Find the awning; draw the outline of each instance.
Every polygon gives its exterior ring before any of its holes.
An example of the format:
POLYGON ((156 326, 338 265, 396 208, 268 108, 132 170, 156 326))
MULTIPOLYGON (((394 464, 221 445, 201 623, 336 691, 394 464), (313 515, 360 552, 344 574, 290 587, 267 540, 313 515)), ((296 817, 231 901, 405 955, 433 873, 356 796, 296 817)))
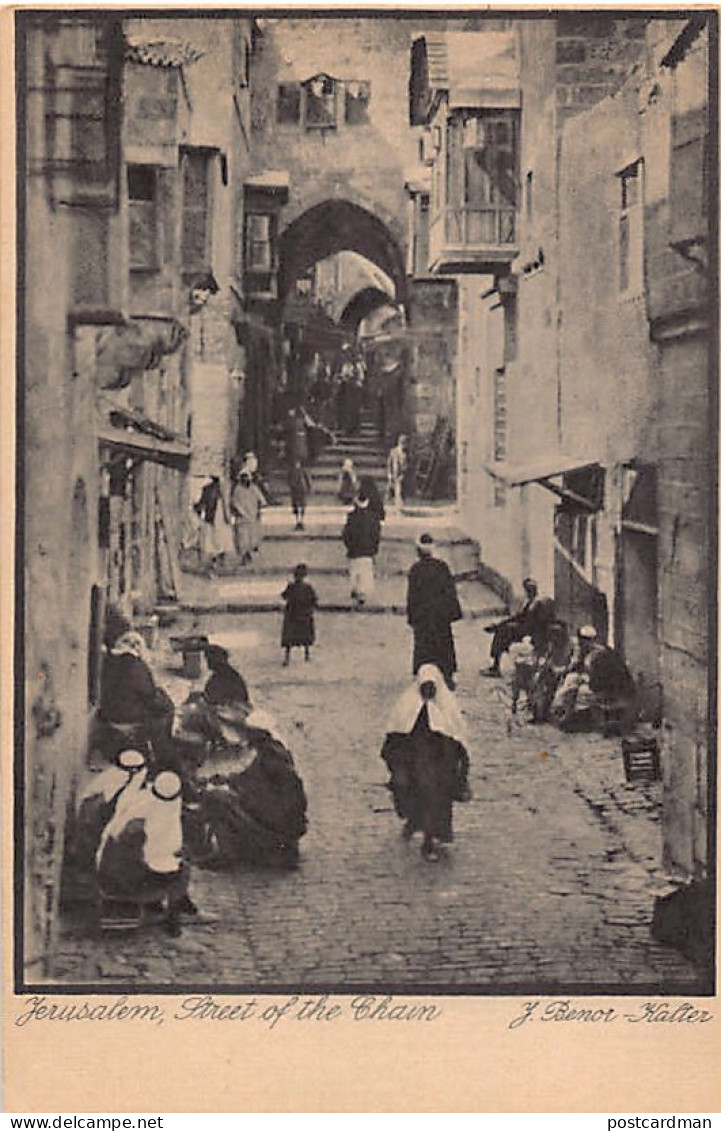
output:
POLYGON ((491 476, 502 481, 510 486, 521 486, 535 482, 567 501, 593 511, 598 510, 602 500, 602 484, 600 498, 597 489, 582 494, 567 483, 566 478, 585 472, 595 481, 603 476, 603 467, 596 461, 556 453, 525 464, 514 464, 502 462, 485 464, 485 469, 491 476), (562 484, 550 482, 563 476, 562 484))
POLYGON ((132 429, 115 427, 108 423, 101 426, 98 432, 99 444, 132 457, 143 459, 179 469, 187 468, 190 457, 190 442, 177 437, 170 439, 165 439, 132 429))
POLYGON ((447 93, 449 108, 486 108, 490 109, 521 108, 519 63, 513 31, 452 32, 425 34, 416 40, 412 46, 410 89, 410 121, 412 125, 424 124, 439 94, 447 93))

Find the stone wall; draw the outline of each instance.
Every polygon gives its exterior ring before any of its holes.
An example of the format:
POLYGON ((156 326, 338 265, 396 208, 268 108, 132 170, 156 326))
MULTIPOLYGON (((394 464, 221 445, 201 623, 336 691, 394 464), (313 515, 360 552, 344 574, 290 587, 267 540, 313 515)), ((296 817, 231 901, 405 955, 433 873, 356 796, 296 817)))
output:
POLYGON ((411 21, 373 18, 314 19, 264 19, 262 33, 253 62, 252 112, 254 169, 287 169, 290 173, 290 197, 282 222, 288 224, 313 206, 330 199, 348 200, 380 218, 401 248, 405 242, 405 203, 403 170, 417 158, 414 132, 408 127, 408 87, 412 25, 411 21), (307 130, 301 125, 283 125, 276 122, 277 84, 304 80, 322 72, 337 78, 370 82, 367 124, 348 125, 341 121, 337 130, 307 130))
POLYGON ((648 564, 642 577, 633 562, 626 571, 622 558, 629 536, 622 534, 621 521, 624 487, 623 465, 634 461, 654 465, 657 457, 655 349, 650 341, 643 268, 643 166, 637 174, 639 201, 635 208, 635 237, 629 240, 628 257, 635 261, 633 286, 623 289, 620 277, 621 172, 643 157, 645 150, 645 120, 639 109, 642 71, 613 96, 564 124, 559 175, 559 254, 563 269, 561 284, 562 316, 559 339, 560 416, 562 445, 570 453, 598 461, 606 469, 604 505, 595 518, 594 586, 604 594, 608 609, 611 642, 623 641, 635 677, 642 674, 647 685, 658 683, 656 624, 647 607, 658 584, 653 572, 654 544, 636 547, 648 564), (642 585, 634 600, 633 586, 642 585))
MULTIPOLYGON (((23 380, 21 401, 23 477, 19 484, 23 521, 22 531, 24 616, 17 628, 24 638, 23 669, 15 674, 25 680, 24 750, 25 784, 23 795, 25 866, 24 960, 26 977, 37 980, 47 972, 55 935, 66 804, 84 755, 89 711, 87 650, 91 587, 97 580, 97 459, 93 347, 87 335, 69 339, 67 317, 73 299, 72 250, 77 236, 72 210, 52 206, 46 177, 35 176, 27 179, 26 208, 25 287, 23 380)), ((42 154, 45 134, 44 55, 49 38, 42 29, 31 30, 27 43, 28 82, 34 89, 27 106, 28 151, 42 154)))
MULTIPOLYGON (((707 121, 708 38, 702 31, 675 67, 657 66, 653 103, 648 111, 656 144, 649 161, 645 238, 651 333, 658 349, 660 634, 662 675, 664 687, 664 840, 666 865, 684 879, 705 874, 708 862, 709 620, 713 595, 713 541, 718 503, 713 497, 714 468, 718 457, 712 441, 713 377, 709 354, 709 294, 704 263, 709 252, 707 216, 691 202, 701 200, 708 171, 704 156, 707 121), (687 247, 675 241, 678 220, 697 242, 687 247), (699 142, 691 149, 676 143, 699 142)), ((656 21, 649 44, 656 60, 663 57, 678 33, 678 22, 656 21)))
MULTIPOLYGON (((578 146, 594 141, 583 125, 590 108, 620 88, 643 49, 642 20, 576 13, 560 13, 555 19, 530 19, 517 21, 522 95, 519 254, 511 270, 517 281, 514 345, 502 360, 507 408, 507 461, 523 465, 561 448, 571 454, 584 447, 584 437, 578 434, 578 421, 596 422, 596 417, 583 409, 587 373, 595 369, 575 360, 561 373, 562 341, 571 342, 571 355, 577 354, 591 307, 580 308, 575 289, 580 280, 587 297, 589 288, 601 286, 600 308, 610 315, 604 304, 607 282, 592 266, 582 271, 591 258, 577 231, 560 247, 560 210, 570 205, 574 210, 571 225, 582 223, 582 207, 591 207, 589 234, 596 243, 601 242, 602 205, 597 206, 590 186, 573 188, 572 176, 591 177, 579 165, 578 146), (564 124, 579 115, 573 174, 570 157, 566 163, 569 181, 566 200, 560 182, 565 143, 564 124), (576 274, 570 286, 565 283, 569 254, 576 274)), ((517 538, 499 541, 495 536, 482 541, 498 551, 499 561, 492 564, 516 586, 524 575, 532 572, 547 593, 553 590, 553 497, 541 487, 531 484, 506 490, 502 521, 519 532, 517 538)), ((504 493, 485 474, 477 486, 489 531, 497 528, 499 496, 504 493)), ((479 376, 488 413, 481 425, 490 439, 493 427, 491 408, 495 363, 479 376)), ((473 366, 459 379, 477 381, 473 366)), ((589 374, 588 391, 596 395, 597 386, 589 374)))

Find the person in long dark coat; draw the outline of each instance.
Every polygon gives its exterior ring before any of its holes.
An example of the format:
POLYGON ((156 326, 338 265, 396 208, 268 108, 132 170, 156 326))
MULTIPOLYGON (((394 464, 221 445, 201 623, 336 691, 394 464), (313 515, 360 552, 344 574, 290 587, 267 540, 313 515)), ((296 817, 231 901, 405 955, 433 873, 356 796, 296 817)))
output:
POLYGON ((282 629, 281 645, 285 651, 283 666, 289 665, 291 649, 296 646, 303 646, 306 661, 310 660, 310 648, 315 641, 314 611, 318 604, 316 592, 310 584, 306 582, 307 568, 302 562, 294 568, 294 580, 287 586, 282 595, 285 605, 282 629))
POLYGON ((548 644, 550 631, 555 619, 555 604, 550 598, 539 598, 537 582, 531 578, 525 578, 522 583, 525 597, 524 602, 518 612, 500 622, 485 627, 485 631, 493 634, 490 650, 492 665, 487 669, 482 670, 483 676, 500 677, 501 673, 500 666, 501 658, 514 642, 521 641, 525 635, 531 636, 535 649, 539 655, 545 654, 548 644))
POLYGON ((296 460, 288 475, 288 483, 290 491, 291 505, 295 519, 295 530, 304 530, 304 521, 307 498, 308 493, 312 490, 312 484, 309 474, 300 462, 296 460))
POLYGON ((359 486, 359 493, 367 498, 369 502, 369 508, 373 516, 380 523, 384 522, 386 518, 386 513, 381 494, 373 477, 368 475, 360 477, 359 486))
POLYGON ((356 608, 361 608, 373 594, 374 584, 374 560, 379 550, 381 527, 380 521, 372 513, 369 500, 361 493, 357 497, 353 510, 348 515, 343 531, 342 536, 349 561, 349 577, 351 588, 351 596, 356 608))
POLYGON ((447 564, 433 556, 434 541, 431 535, 426 533, 419 538, 417 545, 418 559, 409 572, 407 595, 407 620, 414 634, 413 669, 415 675, 425 663, 434 664, 441 670, 450 689, 455 689, 454 674, 457 669, 456 656, 452 630, 452 624, 462 618, 462 611, 458 599, 455 582, 447 564))

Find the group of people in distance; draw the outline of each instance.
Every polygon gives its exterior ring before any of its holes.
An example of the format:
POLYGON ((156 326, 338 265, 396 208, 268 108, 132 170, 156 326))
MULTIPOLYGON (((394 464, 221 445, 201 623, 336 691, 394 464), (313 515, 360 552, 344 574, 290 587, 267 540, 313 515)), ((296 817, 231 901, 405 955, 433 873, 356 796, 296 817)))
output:
POLYGON ((85 781, 81 782, 66 847, 65 888, 88 892, 99 907, 102 928, 109 930, 137 928, 141 920, 162 923, 172 937, 180 934, 183 923, 208 923, 214 918, 200 912, 188 893, 192 865, 221 869, 245 863, 291 867, 298 862, 298 842, 307 829, 307 799, 287 743, 275 720, 251 701, 246 682, 230 662, 228 651, 203 639, 197 642, 205 654, 209 675, 202 691, 192 693, 179 708, 156 682, 143 641, 122 613, 111 606, 107 613, 101 690, 85 781))
MULTIPOLYGON (((387 501, 400 510, 403 504, 405 486, 408 469, 407 437, 400 435, 395 446, 389 452, 386 463, 387 485, 387 501)), ((350 505, 363 487, 355 468, 352 458, 346 458, 341 465, 338 481, 337 497, 343 505, 350 505)))
POLYGON ((208 478, 192 508, 194 522, 184 537, 184 548, 197 547, 201 559, 211 576, 222 559, 235 555, 242 565, 248 565, 260 548, 262 537, 262 508, 270 502, 269 491, 260 473, 256 454, 250 451, 245 454, 241 466, 233 470, 228 490, 224 489, 220 476, 214 474, 208 478))
POLYGON ((481 673, 489 677, 501 677, 501 658, 508 652, 513 665, 512 690, 512 713, 516 713, 522 695, 525 699, 532 722, 552 721, 563 730, 588 729, 600 725, 606 732, 627 730, 634 721, 636 694, 633 678, 622 658, 616 650, 600 642, 596 628, 588 623, 577 630, 575 641, 571 642, 566 626, 557 620, 554 600, 540 597, 536 580, 527 577, 523 582, 524 602, 516 613, 500 622, 485 627, 492 635, 490 650, 491 666, 481 673))

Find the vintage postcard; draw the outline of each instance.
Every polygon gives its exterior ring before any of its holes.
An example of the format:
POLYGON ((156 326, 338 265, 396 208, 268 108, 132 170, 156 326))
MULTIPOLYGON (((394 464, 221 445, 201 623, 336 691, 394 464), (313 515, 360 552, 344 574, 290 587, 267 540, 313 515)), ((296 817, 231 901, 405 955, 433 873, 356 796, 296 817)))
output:
POLYGON ((3 13, 3 284, 3 683, 6 1104, 12 1112, 711 1111, 719 1109, 716 941, 718 326, 718 10, 652 8, 25 7, 3 13))

